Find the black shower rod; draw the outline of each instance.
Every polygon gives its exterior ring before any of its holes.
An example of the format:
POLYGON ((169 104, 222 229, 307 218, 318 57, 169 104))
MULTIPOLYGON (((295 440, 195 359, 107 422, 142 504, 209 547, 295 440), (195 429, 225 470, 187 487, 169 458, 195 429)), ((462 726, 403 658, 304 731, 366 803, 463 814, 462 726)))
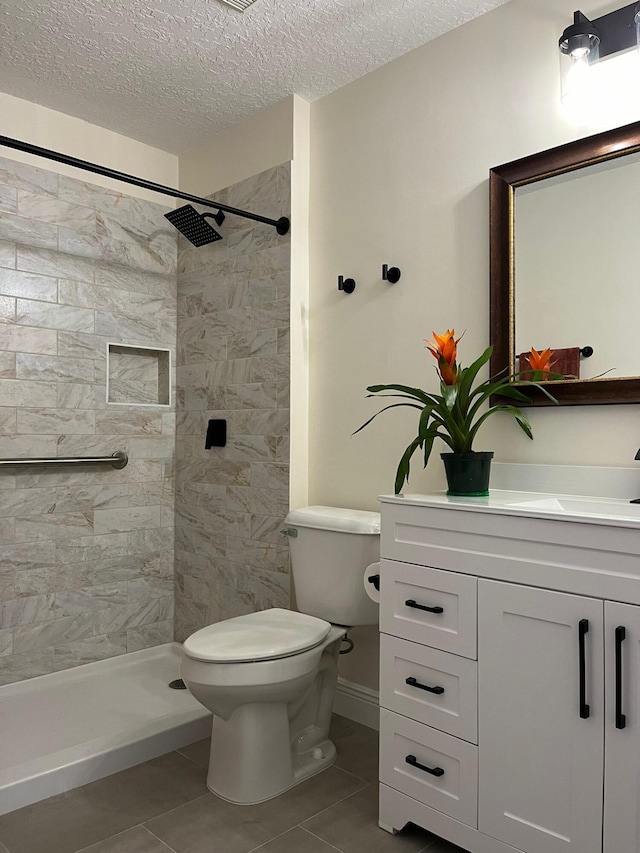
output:
POLYGON ((284 235, 289 231, 290 223, 289 219, 283 216, 277 220, 265 217, 187 193, 141 178, 48 149, 8 137, 0 135, 0 146, 8 147, 34 155, 69 165, 76 168, 102 175, 106 177, 176 198, 190 201, 200 205, 215 208, 237 216, 274 226, 280 235, 284 235))

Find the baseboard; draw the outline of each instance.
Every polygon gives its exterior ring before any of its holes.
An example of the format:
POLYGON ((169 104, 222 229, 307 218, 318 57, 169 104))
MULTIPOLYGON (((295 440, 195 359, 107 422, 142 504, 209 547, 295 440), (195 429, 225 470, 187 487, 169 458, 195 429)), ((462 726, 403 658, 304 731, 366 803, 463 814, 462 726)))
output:
POLYGON ((335 713, 376 730, 379 730, 379 695, 377 691, 343 679, 339 677, 337 685, 333 709, 335 713))

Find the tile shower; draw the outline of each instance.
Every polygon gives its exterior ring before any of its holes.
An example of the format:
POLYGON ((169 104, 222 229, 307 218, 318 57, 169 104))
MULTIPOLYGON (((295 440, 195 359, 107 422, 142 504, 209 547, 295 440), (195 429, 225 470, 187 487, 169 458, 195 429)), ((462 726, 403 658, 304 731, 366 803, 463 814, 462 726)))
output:
MULTIPOLYGON (((157 685, 136 694, 149 697, 156 713, 176 721, 172 744, 160 748, 156 725, 133 762, 114 755, 110 772, 179 745, 189 725, 201 731, 203 708, 182 710, 174 703, 162 711, 162 691, 178 659, 174 648, 153 650, 219 619, 289 602, 288 550, 279 533, 289 505, 289 318, 290 240, 269 227, 228 216, 221 229, 225 240, 197 249, 179 238, 164 217, 167 207, 0 157, 0 458, 107 455, 124 450, 130 457, 126 468, 58 467, 0 468, 0 693, 7 690, 14 736, 23 718, 17 705, 33 686, 57 683, 56 706, 62 708, 67 683, 32 678, 55 673, 66 679, 82 663, 107 669, 91 670, 93 678, 118 678, 115 660, 130 661, 129 672, 162 673, 157 685), (229 436, 225 448, 203 449, 208 419, 226 418, 229 436)), ((289 211, 290 169, 286 163, 215 194, 221 202, 279 216, 289 211)), ((25 774, 0 766, 0 813, 5 785, 24 785, 32 770, 25 764, 25 774)), ((14 787, 4 810, 65 788, 24 795, 14 787)), ((66 788, 101 775, 84 764, 75 783, 66 770, 66 788)), ((96 719, 86 729, 95 738, 103 723, 96 719)), ((78 742, 78 755, 87 760, 88 751, 78 742)))

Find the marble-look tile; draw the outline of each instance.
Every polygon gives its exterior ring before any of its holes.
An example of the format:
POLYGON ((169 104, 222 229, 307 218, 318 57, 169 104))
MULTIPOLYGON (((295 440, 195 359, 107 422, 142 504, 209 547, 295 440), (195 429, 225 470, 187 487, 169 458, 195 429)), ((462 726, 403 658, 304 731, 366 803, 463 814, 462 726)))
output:
POLYGON ((63 381, 92 383, 94 379, 94 362, 88 359, 51 357, 38 355, 26 354, 21 352, 16 355, 16 375, 19 380, 43 381, 50 382, 63 381))
POLYGON ((0 156, 0 182, 20 190, 55 196, 58 194, 58 173, 0 156))
POLYGON ((93 411, 85 410, 74 411, 67 409, 20 409, 18 412, 16 433, 21 434, 49 434, 56 433, 79 434, 95 434, 95 415, 93 411))
POLYGON ((63 357, 84 358, 90 358, 103 361, 106 360, 107 348, 107 339, 103 337, 90 333, 62 330, 58 330, 58 355, 63 357))
POLYGON ((125 509, 118 509, 96 510, 94 514, 94 530, 96 535, 131 531, 140 529, 155 528, 160 527, 160 506, 144 506, 142 507, 129 507, 125 509))
POLYGON ((0 211, 0 239, 22 243, 36 247, 48 249, 56 249, 58 240, 58 229, 52 225, 12 214, 0 211))
POLYGON ((283 355, 263 356, 251 358, 248 381, 251 382, 263 383, 267 381, 273 381, 277 382, 288 381, 290 369, 289 357, 287 353, 283 355))
POLYGON ((0 602, 9 602, 16 598, 17 594, 16 585, 16 574, 13 570, 0 567, 0 602))
POLYGON ((172 437, 164 437, 158 438, 152 437, 138 437, 130 439, 129 444, 131 456, 138 459, 167 458, 173 456, 174 442, 172 437))
POLYGON ((126 435, 137 436, 163 434, 163 428, 162 415, 156 412, 141 410, 128 410, 123 408, 116 411, 110 410, 96 413, 96 432, 100 434, 126 435))
POLYGON ((173 619, 150 623, 126 630, 126 648, 127 652, 135 651, 166 643, 172 642, 174 638, 174 626, 173 619))
POLYGON ((44 275, 90 282, 94 281, 95 275, 95 266, 93 262, 60 252, 41 249, 23 245, 18 245, 16 263, 19 270, 34 272, 44 275))
POLYGON ((3 630, 0 630, 0 656, 3 656, 11 654, 12 648, 12 644, 13 632, 7 629, 3 630))
POLYGON ((41 222, 68 227, 80 232, 90 234, 96 231, 96 212, 86 205, 73 204, 55 197, 24 189, 19 191, 18 200, 18 211, 21 216, 27 217, 41 222))
MULTIPOLYGON (((23 625, 14 629, 13 646, 14 653, 19 654, 28 653, 48 649, 53 650, 54 646, 96 635, 95 622, 96 614, 90 612, 68 617, 50 619, 49 621, 23 625)), ((25 598, 17 600, 21 602, 30 600, 25 598)))
POLYGON ((110 606, 100 610, 93 614, 97 633, 112 633, 139 627, 146 624, 167 621, 173 617, 174 607, 173 595, 162 598, 155 598, 148 602, 140 601, 131 602, 126 605, 110 606))
POLYGON ((56 543, 56 563, 61 566, 68 564, 85 562, 94 563, 104 558, 111 558, 129 555, 129 540, 126 532, 106 535, 81 535, 70 541, 64 541, 60 544, 56 543))
POLYGON ((50 568, 55 562, 55 541, 44 541, 18 545, 12 544, 0 544, 0 563, 5 569, 31 571, 46 569, 50 568))
POLYGON ((0 457, 17 459, 39 457, 48 457, 56 455, 56 436, 37 436, 5 435, 0 437, 0 457))
POLYGON ((232 336, 228 338, 227 347, 227 357, 230 359, 239 359, 252 358, 256 356, 260 356, 275 355, 277 351, 277 333, 275 328, 268 328, 232 336))
POLYGON ((0 295, 0 323, 15 323, 16 313, 16 308, 15 304, 16 300, 12 297, 4 296, 0 295))
POLYGON ((17 189, 0 183, 0 211, 14 214, 18 212, 17 203, 17 189))
POLYGON ((17 409, 10 407, 0 407, 0 434, 12 434, 16 432, 17 416, 17 409))
POLYGON ((14 581, 14 595, 16 598, 20 597, 42 595, 56 591, 56 584, 57 570, 55 566, 44 569, 35 569, 27 571, 16 571, 14 581))
MULTIPOLYGON (((55 507, 56 501, 55 491, 48 489, 15 489, 13 490, 0 492, 0 515, 7 517, 34 515, 40 515, 52 512, 55 507)), ((0 448, 1 452, 5 448, 0 448)))
POLYGON ((90 333, 95 331, 94 311, 88 309, 63 305, 51 305, 33 300, 17 299, 17 305, 16 322, 20 325, 68 331, 86 332, 90 333))
MULTIPOLYGON (((0 628, 10 628, 44 622, 54 618, 54 596, 50 594, 19 598, 0 603, 0 628)), ((18 647, 14 642, 14 651, 21 651, 18 647)))
POLYGON ((1 351, 0 354, 0 379, 15 379, 15 352, 1 351))
POLYGON ((282 489, 253 488, 241 486, 229 486, 227 490, 227 505, 230 510, 245 512, 252 514, 273 515, 286 515, 288 511, 288 490, 282 489))
POLYGON ((44 539, 55 539, 56 541, 81 536, 93 530, 93 522, 90 514, 78 513, 56 514, 16 518, 16 542, 27 542, 44 539))
POLYGON ((15 268, 16 262, 16 246, 14 242, 0 240, 0 268, 15 268))
POLYGON ((53 648, 48 648, 31 653, 19 654, 11 654, 0 658, 0 685, 8 684, 53 672, 53 648))
POLYGON ((76 640, 66 643, 54 645, 54 672, 124 654, 127 650, 126 635, 122 633, 118 634, 103 635, 76 640))
POLYGON ((82 383, 59 382, 57 388, 57 408, 78 409, 94 409, 96 404, 95 397, 95 386, 82 383))
POLYGON ((103 609, 111 605, 125 605, 128 600, 128 586, 126 581, 112 583, 96 584, 87 588, 64 590, 59 590, 55 595, 55 610, 58 617, 72 616, 103 609))
POLYGON ((10 351, 48 355, 55 355, 57 351, 57 341, 56 332, 52 330, 19 326, 4 326, 0 327, 0 349, 10 351))
POLYGON ((59 303, 93 309, 107 310, 114 312, 122 311, 128 313, 130 304, 128 291, 114 291, 106 287, 72 280, 62 279, 59 282, 59 303))

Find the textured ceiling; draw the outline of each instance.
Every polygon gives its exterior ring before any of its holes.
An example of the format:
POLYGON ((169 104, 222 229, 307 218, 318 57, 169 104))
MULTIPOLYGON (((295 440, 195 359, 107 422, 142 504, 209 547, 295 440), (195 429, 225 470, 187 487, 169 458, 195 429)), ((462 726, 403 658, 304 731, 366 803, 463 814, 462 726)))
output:
POLYGON ((496 0, 258 0, 243 13, 213 0, 5 0, 0 5, 0 90, 83 119, 171 152, 182 153, 294 92, 312 101, 504 2, 496 0))

